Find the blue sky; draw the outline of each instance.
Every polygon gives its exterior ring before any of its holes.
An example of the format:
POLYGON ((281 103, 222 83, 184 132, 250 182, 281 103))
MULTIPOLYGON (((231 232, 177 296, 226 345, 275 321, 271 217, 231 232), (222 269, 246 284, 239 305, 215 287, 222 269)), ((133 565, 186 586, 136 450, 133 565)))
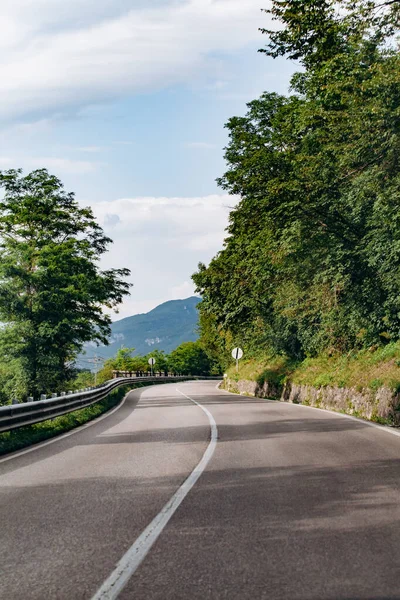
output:
POLYGON ((114 243, 103 263, 104 267, 129 267, 132 271, 133 292, 114 319, 146 311, 165 300, 189 296, 194 291, 190 278, 199 261, 206 262, 221 248, 230 207, 236 202, 216 187, 215 178, 224 173, 223 148, 228 140, 224 124, 230 116, 244 114, 245 104, 265 90, 285 93, 295 65, 281 60, 274 61, 256 52, 266 41, 257 28, 268 25, 268 17, 259 10, 267 4, 261 0, 71 0, 67 3, 63 0, 2 0, 0 11, 0 74, 3 88, 0 98, 0 168, 46 168, 58 175, 82 205, 90 205, 114 243))

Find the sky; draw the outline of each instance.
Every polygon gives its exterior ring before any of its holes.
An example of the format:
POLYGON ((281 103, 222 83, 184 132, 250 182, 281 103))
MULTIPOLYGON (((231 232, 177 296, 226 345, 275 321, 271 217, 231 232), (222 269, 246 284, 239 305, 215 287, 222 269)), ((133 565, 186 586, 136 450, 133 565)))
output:
POLYGON ((36 168, 46 168, 60 178, 68 191, 73 191, 81 206, 91 206, 99 222, 114 242, 102 261, 102 267, 129 268, 133 285, 131 296, 124 302, 114 320, 150 310, 164 301, 187 297, 195 293, 191 277, 199 262, 207 263, 222 247, 230 210, 239 201, 218 188, 215 179, 225 173, 224 150, 228 138, 224 125, 231 116, 245 114, 247 103, 265 91, 287 92, 290 78, 297 66, 283 59, 273 60, 256 51, 268 42, 258 29, 270 26, 269 16, 260 10, 268 7, 268 0, 68 0, 0 0, 0 169, 22 168, 27 172, 36 168))

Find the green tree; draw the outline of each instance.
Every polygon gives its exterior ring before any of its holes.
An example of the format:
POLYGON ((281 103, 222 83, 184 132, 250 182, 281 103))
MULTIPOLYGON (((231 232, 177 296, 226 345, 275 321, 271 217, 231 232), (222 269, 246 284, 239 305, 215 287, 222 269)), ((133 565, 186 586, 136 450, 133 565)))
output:
POLYGON ((129 291, 129 284, 122 279, 130 273, 127 269, 100 270, 98 262, 111 242, 96 222, 90 208, 80 208, 72 193, 66 193, 60 180, 43 169, 35 171, 24 177, 21 170, 0 171, 0 186, 3 190, 3 197, 0 202, 0 321, 6 324, 1 333, 3 350, 9 360, 18 360, 25 393, 33 395, 59 389, 70 377, 73 360, 86 341, 93 340, 107 344, 110 331, 111 318, 103 312, 104 307, 115 309, 129 291))
POLYGON ((169 368, 168 357, 165 352, 158 349, 155 349, 148 353, 145 357, 147 364, 147 370, 149 370, 150 366, 148 363, 148 358, 154 358, 156 361, 152 371, 159 372, 168 372, 169 368))
POLYGON ((205 375, 209 374, 210 368, 210 361, 206 353, 201 346, 199 342, 186 342, 183 343, 170 353, 168 360, 170 370, 173 372, 185 375, 205 375))
POLYGON ((288 56, 301 62, 304 70, 293 77, 291 97, 267 93, 249 104, 246 116, 231 118, 227 125, 230 138, 225 157, 229 168, 218 183, 228 192, 240 195, 241 201, 231 214, 228 235, 223 249, 207 267, 201 265, 193 278, 202 297, 201 312, 215 319, 215 326, 242 341, 247 351, 268 348, 274 352, 283 352, 296 359, 326 351, 341 351, 400 338, 400 225, 398 216, 400 212, 400 56, 393 36, 399 26, 399 3, 345 2, 336 3, 326 0, 276 0, 269 11, 283 26, 269 33, 269 44, 263 51, 270 56, 288 56))
POLYGON ((79 370, 74 378, 70 382, 68 386, 69 390, 78 390, 94 386, 95 380, 94 373, 89 370, 85 369, 86 370, 79 370))

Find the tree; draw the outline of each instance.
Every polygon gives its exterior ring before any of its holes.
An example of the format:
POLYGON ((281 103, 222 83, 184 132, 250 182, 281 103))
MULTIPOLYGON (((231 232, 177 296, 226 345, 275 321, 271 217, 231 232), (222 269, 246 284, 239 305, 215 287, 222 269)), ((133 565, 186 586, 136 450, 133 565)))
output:
POLYGON ((25 383, 25 392, 33 395, 59 389, 70 377, 73 361, 85 342, 92 340, 107 344, 110 331, 111 318, 103 312, 104 307, 115 309, 129 291, 129 284, 122 279, 130 274, 127 269, 100 270, 98 263, 111 241, 96 222, 90 208, 80 208, 72 193, 66 193, 60 180, 43 169, 34 171, 24 177, 21 170, 0 171, 0 185, 4 193, 0 206, 0 321, 6 324, 0 334, 5 355, 11 360, 18 360, 25 383))
POLYGON ((241 195, 241 203, 232 211, 225 246, 207 267, 201 265, 193 278, 203 298, 200 308, 202 313, 215 320, 215 326, 243 341, 246 350, 258 348, 285 353, 296 359, 326 351, 347 351, 353 348, 400 339, 400 298, 398 292, 400 280, 400 178, 399 174, 400 136, 400 56, 392 36, 399 24, 399 3, 383 2, 380 9, 376 3, 364 1, 334 3, 327 0, 273 0, 270 12, 283 26, 269 33, 270 41, 265 52, 271 56, 288 56, 301 62, 304 70, 293 77, 291 97, 267 93, 249 104, 247 115, 230 119, 227 125, 230 137, 225 156, 228 168, 218 183, 229 193, 241 195))
POLYGON ((168 361, 171 371, 185 375, 207 375, 210 370, 210 362, 208 357, 199 342, 184 342, 173 351, 172 350, 168 361))
POLYGON ((158 372, 168 372, 169 368, 168 357, 165 352, 158 349, 154 349, 144 357, 146 358, 148 370, 151 367, 148 363, 148 358, 154 358, 156 362, 154 363, 153 371, 158 372))

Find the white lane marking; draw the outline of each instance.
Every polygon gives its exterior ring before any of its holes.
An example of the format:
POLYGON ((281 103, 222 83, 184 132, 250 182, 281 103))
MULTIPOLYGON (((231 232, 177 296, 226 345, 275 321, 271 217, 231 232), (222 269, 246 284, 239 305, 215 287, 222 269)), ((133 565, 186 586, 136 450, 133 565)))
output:
MULTIPOLYGON (((382 432, 390 434, 397 436, 400 436, 400 431, 393 429, 388 426, 382 425, 369 421, 365 419, 354 417, 354 416, 341 413, 328 409, 324 409, 300 404, 288 403, 290 402, 284 404, 291 404, 293 406, 298 406, 302 408, 307 408, 311 409, 316 410, 349 419, 366 424, 367 425, 375 428, 382 432)), ((273 399, 268 401, 273 402, 273 399)))
POLYGON ((283 405, 308 409, 315 410, 326 414, 327 413, 331 415, 350 419, 355 421, 377 429, 381 432, 391 434, 396 436, 400 436, 400 431, 387 426, 378 424, 367 420, 333 410, 320 408, 278 400, 249 396, 245 396, 231 392, 218 388, 219 391, 236 397, 247 398, 251 401, 252 399, 262 400, 268 403, 279 403, 283 405))
POLYGON ((61 435, 57 435, 51 439, 34 445, 24 450, 14 452, 9 456, 0 459, 0 464, 7 461, 17 458, 23 455, 40 449, 46 446, 54 443, 68 437, 81 431, 89 427, 98 423, 104 419, 110 416, 118 410, 123 406, 126 400, 128 395, 135 390, 130 390, 125 396, 120 404, 119 404, 114 408, 101 416, 92 420, 88 423, 78 427, 74 428, 73 430, 61 435))
POLYGON ((110 576, 93 596, 92 600, 115 600, 144 559, 171 518, 206 468, 216 448, 218 433, 216 422, 210 412, 198 402, 177 389, 180 394, 201 408, 208 418, 211 430, 211 440, 201 460, 181 486, 123 556, 110 576))

